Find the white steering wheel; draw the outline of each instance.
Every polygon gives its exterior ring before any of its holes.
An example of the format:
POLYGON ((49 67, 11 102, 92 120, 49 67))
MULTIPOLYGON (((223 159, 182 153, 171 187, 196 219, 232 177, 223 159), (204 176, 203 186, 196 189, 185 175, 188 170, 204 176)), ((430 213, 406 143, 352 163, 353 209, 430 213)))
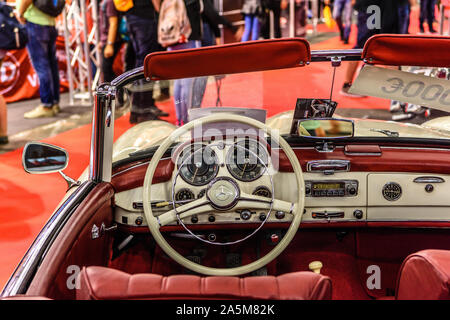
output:
POLYGON ((192 121, 172 132, 160 145, 153 156, 146 171, 143 188, 143 201, 144 213, 151 233, 157 243, 166 254, 184 267, 200 274, 222 276, 230 276, 246 274, 262 268, 278 256, 288 245, 296 234, 301 222, 304 208, 305 191, 304 182, 301 166, 294 152, 287 142, 276 131, 271 129, 261 122, 247 117, 231 114, 215 114, 192 121), (178 138, 195 127, 213 123, 230 121, 247 125, 262 130, 281 148, 292 165, 298 191, 297 202, 293 203, 277 199, 271 199, 243 193, 232 179, 224 179, 218 178, 212 181, 203 196, 180 207, 173 209, 158 216, 153 215, 151 203, 151 185, 158 163, 166 152, 178 138), (166 241, 161 232, 160 228, 176 221, 195 215, 207 214, 213 212, 224 212, 219 209, 223 208, 224 200, 215 196, 217 188, 225 188, 234 194, 233 201, 226 204, 234 209, 264 209, 285 212, 293 216, 291 223, 285 235, 271 251, 264 256, 246 265, 233 268, 217 268, 207 267, 196 263, 182 256, 166 241))

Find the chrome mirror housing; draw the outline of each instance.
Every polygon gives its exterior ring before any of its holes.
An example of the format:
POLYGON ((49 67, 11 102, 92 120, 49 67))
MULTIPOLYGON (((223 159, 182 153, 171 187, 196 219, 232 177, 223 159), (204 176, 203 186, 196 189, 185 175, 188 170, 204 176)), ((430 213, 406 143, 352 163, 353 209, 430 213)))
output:
POLYGON ((59 147, 44 143, 38 142, 31 142, 27 143, 23 151, 22 158, 22 164, 24 169, 27 173, 34 174, 41 174, 57 172, 63 170, 67 167, 69 158, 67 152, 63 149, 59 147))

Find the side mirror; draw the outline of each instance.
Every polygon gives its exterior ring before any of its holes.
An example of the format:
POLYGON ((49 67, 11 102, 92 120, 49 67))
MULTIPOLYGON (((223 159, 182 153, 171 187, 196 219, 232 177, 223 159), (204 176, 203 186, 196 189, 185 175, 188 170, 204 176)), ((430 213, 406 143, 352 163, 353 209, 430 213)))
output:
POLYGON ((303 119, 298 121, 297 126, 297 131, 299 136, 310 139, 318 139, 325 140, 345 138, 350 138, 354 136, 354 122, 351 120, 342 119, 326 118, 328 119, 320 118, 316 119, 303 119))
POLYGON ((25 171, 32 174, 39 174, 57 172, 64 170, 68 164, 68 154, 64 149, 48 144, 37 142, 29 142, 25 147, 23 152, 22 163, 25 171))
POLYGON ((69 189, 75 185, 79 185, 80 183, 69 177, 62 172, 67 166, 69 158, 67 152, 63 149, 59 147, 44 143, 38 142, 31 142, 26 144, 23 151, 22 160, 23 167, 26 172, 32 174, 41 174, 57 172, 60 173, 67 183, 69 189))

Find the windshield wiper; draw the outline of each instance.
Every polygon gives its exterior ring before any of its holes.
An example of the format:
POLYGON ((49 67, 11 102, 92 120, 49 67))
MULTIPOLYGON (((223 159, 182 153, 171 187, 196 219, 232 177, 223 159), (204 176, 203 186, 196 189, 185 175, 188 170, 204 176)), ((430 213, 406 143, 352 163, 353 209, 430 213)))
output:
POLYGON ((399 137, 399 133, 398 132, 382 129, 372 129, 374 128, 370 129, 370 131, 374 132, 378 132, 386 135, 389 137, 399 137))

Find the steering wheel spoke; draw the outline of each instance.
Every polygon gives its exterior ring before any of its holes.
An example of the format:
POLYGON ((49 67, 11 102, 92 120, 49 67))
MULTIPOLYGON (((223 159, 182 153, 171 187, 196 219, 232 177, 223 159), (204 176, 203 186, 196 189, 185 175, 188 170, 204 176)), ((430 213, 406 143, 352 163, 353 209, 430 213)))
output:
POLYGON ((214 210, 211 206, 209 202, 205 196, 201 198, 193 201, 166 212, 156 217, 158 221, 160 228, 178 220, 177 213, 181 219, 187 218, 194 215, 199 214, 205 213, 214 210))

